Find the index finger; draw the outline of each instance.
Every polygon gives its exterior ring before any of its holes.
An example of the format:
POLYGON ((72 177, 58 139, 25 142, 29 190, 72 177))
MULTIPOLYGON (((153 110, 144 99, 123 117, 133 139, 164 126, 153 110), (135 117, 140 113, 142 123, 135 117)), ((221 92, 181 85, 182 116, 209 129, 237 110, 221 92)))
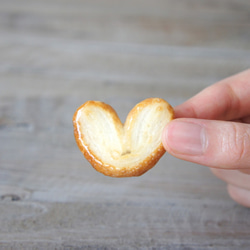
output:
POLYGON ((222 120, 233 120, 241 118, 250 115, 250 68, 248 70, 221 81, 215 84, 210 86, 199 93, 184 103, 176 107, 175 108, 175 118, 197 118, 201 119, 222 120))

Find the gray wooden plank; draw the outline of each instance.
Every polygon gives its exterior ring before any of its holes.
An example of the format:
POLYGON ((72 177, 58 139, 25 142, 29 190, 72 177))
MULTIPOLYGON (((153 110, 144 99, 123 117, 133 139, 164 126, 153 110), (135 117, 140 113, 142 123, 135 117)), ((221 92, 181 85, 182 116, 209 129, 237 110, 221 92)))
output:
POLYGON ((1 29, 9 32, 33 34, 41 34, 45 36, 55 36, 93 40, 156 44, 164 44, 186 46, 205 46, 218 47, 222 48, 227 47, 232 48, 237 47, 249 49, 249 37, 250 33, 249 28, 249 1, 245 0, 216 1, 206 0, 200 1, 196 0, 182 1, 177 2, 173 0, 163 1, 143 1, 139 0, 135 1, 69 1, 25 1, 24 5, 17 1, 8 1, 2 0, 0 13, 1 21, 1 29))
MULTIPOLYGON (((76 40, 58 39, 52 39, 41 37, 29 37, 17 35, 12 35, 1 39, 0 44, 1 57, 0 70, 2 77, 0 96, 16 95, 16 88, 20 88, 19 94, 23 93, 27 95, 43 93, 46 94, 65 95, 69 90, 73 94, 80 94, 91 89, 90 85, 96 85, 105 90, 116 92, 118 87, 127 89, 126 94, 128 96, 134 93, 133 88, 138 87, 145 88, 145 92, 153 86, 160 89, 159 93, 171 91, 182 95, 190 96, 209 85, 223 78, 241 71, 249 67, 250 63, 250 52, 238 49, 216 49, 196 47, 192 48, 167 46, 124 44, 97 42, 81 42, 76 40), (30 85, 30 81, 34 83, 30 85)), ((155 96, 158 90, 151 90, 155 96)))

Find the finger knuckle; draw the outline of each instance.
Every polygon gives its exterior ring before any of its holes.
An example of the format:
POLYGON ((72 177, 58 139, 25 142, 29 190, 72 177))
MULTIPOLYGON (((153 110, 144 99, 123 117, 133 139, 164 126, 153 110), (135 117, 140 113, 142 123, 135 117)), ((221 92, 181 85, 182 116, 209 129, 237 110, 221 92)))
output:
POLYGON ((233 131, 231 135, 232 135, 231 144, 230 149, 231 147, 232 156, 235 162, 238 163, 244 162, 245 160, 249 158, 250 154, 250 135, 248 130, 243 129, 239 129, 239 127, 234 124, 232 126, 233 131))

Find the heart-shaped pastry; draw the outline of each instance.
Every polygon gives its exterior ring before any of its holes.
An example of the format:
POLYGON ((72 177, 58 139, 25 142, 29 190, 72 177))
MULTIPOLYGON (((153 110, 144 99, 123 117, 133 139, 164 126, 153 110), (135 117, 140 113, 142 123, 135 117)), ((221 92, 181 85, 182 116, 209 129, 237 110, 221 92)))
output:
POLYGON ((106 175, 114 177, 122 177, 139 176, 154 166, 165 152, 165 150, 161 142, 162 131, 166 124, 172 120, 174 116, 173 108, 164 100, 159 98, 151 98, 143 101, 136 105, 128 114, 126 121, 123 125, 114 109, 107 104, 97 101, 88 101, 78 108, 73 117, 74 133, 76 141, 80 149, 86 158, 96 170, 106 175))

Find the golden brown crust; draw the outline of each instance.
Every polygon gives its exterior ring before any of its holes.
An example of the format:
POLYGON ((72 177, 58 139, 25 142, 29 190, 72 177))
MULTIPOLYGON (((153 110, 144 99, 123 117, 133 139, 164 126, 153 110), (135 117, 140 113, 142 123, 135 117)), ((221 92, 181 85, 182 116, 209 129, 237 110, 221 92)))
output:
MULTIPOLYGON (((152 105, 156 103, 165 104, 157 107, 157 112, 167 112, 169 117, 169 123, 174 117, 174 113, 173 109, 165 100, 158 98, 150 98, 141 102, 134 107, 129 113, 126 120, 124 127, 122 124, 117 114, 113 108, 109 105, 105 103, 97 101, 89 101, 80 106, 76 111, 73 117, 74 134, 76 142, 80 150, 84 155, 85 157, 96 170, 108 176, 117 177, 124 177, 139 176, 141 175, 153 167, 159 160, 166 151, 161 143, 154 149, 150 155, 145 156, 136 164, 132 166, 131 165, 119 167, 113 165, 107 162, 103 162, 100 156, 99 158, 97 155, 86 141, 84 133, 88 133, 88 131, 82 131, 81 126, 81 122, 79 118, 81 116, 81 112, 86 112, 84 113, 87 117, 89 112, 91 113, 91 107, 96 107, 106 114, 110 115, 114 123, 117 130, 122 127, 122 129, 132 120, 137 117, 142 110, 146 107, 150 107, 152 105)), ((152 122, 157 123, 157 120, 152 122)))

